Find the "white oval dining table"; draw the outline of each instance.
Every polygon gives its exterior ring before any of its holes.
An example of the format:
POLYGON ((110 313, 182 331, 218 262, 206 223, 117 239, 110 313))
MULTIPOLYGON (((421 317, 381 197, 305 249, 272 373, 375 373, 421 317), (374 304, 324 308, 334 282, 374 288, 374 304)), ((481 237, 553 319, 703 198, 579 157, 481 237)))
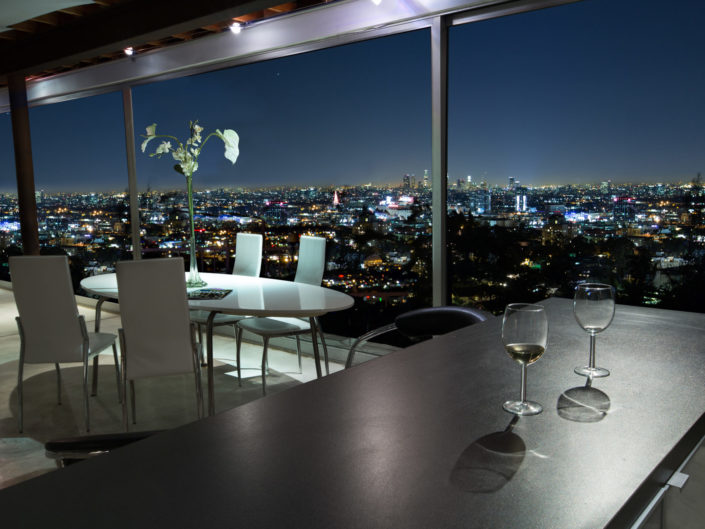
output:
MULTIPOLYGON (((266 317, 294 317, 309 318, 311 324, 313 339, 313 347, 317 376, 322 377, 317 335, 319 331, 316 318, 326 313, 348 309, 354 304, 354 299, 349 295, 324 287, 276 279, 212 273, 200 273, 201 277, 207 284, 204 289, 224 289, 232 291, 221 299, 189 299, 189 308, 210 312, 207 331, 208 397, 209 414, 213 415, 215 408, 213 378, 213 349, 212 345, 213 319, 217 313, 266 317)), ((96 307, 96 331, 100 325, 100 314, 102 303, 107 299, 119 299, 116 273, 110 273, 83 278, 80 285, 86 292, 100 297, 96 307)), ((189 293, 200 288, 188 288, 189 293)))

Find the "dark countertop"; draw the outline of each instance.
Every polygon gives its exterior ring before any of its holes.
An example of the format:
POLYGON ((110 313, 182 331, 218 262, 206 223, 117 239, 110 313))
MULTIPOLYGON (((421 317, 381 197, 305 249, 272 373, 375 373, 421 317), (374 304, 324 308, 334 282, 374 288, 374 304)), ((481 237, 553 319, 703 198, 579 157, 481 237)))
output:
POLYGON ((502 410, 502 401, 519 396, 520 367, 505 354, 500 337, 501 317, 479 324, 154 437, 114 452, 0 491, 0 517, 8 527, 127 528, 159 526, 177 528, 242 526, 250 528, 300 527, 311 528, 594 528, 626 526, 705 433, 705 315, 618 305, 613 324, 597 337, 597 363, 612 372, 585 389, 585 378, 573 374, 573 367, 587 363, 589 339, 573 319, 571 300, 555 299, 545 301, 549 316, 549 341, 545 355, 528 369, 528 397, 545 405, 542 415, 520 418, 507 432, 512 416, 502 410))

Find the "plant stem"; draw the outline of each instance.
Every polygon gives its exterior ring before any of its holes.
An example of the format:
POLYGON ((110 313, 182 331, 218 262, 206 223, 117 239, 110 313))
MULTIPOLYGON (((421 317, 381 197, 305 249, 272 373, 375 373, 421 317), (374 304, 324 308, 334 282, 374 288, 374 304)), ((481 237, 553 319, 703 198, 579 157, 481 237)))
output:
POLYGON ((195 240, 195 228, 194 215, 193 196, 192 173, 186 175, 187 190, 188 202, 188 206, 190 226, 190 234, 191 240, 195 240))

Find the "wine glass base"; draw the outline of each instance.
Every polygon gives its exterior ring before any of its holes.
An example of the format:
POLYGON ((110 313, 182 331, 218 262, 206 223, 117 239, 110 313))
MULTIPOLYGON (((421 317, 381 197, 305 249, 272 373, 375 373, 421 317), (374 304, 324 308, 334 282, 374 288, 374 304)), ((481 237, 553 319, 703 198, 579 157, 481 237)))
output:
POLYGON ((506 401, 503 405, 503 409, 508 412, 517 415, 526 416, 539 414, 543 411, 543 407, 539 403, 530 401, 506 401))
POLYGON ((606 377, 610 375, 610 371, 604 368, 583 366, 585 367, 576 367, 574 370, 575 373, 579 375, 584 376, 591 378, 595 378, 606 377))

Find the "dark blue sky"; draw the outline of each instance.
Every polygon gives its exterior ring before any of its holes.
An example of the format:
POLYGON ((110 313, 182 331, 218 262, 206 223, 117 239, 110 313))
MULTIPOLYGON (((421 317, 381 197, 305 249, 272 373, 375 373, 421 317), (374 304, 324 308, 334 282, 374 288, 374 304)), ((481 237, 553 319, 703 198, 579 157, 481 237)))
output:
MULTIPOLYGON (((452 180, 472 175, 474 180, 503 185, 511 175, 527 185, 604 181, 689 181, 705 167, 705 3, 698 0, 682 0, 666 5, 655 0, 587 0, 574 4, 452 28, 450 36, 449 129, 449 175, 452 180)), ((241 156, 234 167, 223 158, 221 143, 215 138, 205 147, 195 179, 196 187, 227 186, 350 184, 401 180, 403 173, 422 174, 431 164, 429 31, 420 31, 206 74, 137 87, 133 90, 136 134, 155 121, 159 131, 185 138, 188 119, 198 119, 207 130, 233 128, 241 135, 241 156)), ((62 191, 124 189, 126 182, 121 96, 115 93, 33 109, 30 114, 37 189, 62 191)), ((181 188, 184 179, 171 169, 172 161, 138 154, 139 188, 181 188)), ((0 191, 15 190, 9 114, 0 115, 0 191)))

